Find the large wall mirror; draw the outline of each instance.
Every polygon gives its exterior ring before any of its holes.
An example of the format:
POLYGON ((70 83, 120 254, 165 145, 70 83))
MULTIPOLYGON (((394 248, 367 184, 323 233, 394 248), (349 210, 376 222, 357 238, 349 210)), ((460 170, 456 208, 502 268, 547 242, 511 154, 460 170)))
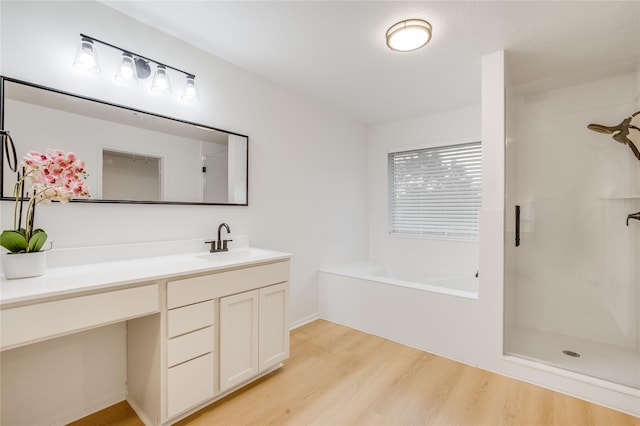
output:
MULTIPOLYGON (((73 152, 85 162, 89 177, 87 181, 92 197, 87 201, 104 202, 236 205, 248 205, 248 137, 207 126, 171 118, 80 96, 6 77, 1 77, 2 102, 0 128, 11 132, 19 160, 30 150, 43 151, 54 148, 73 152)), ((16 175, 7 167, 6 159, 2 158, 2 173, 1 198, 9 200, 12 196, 16 175)))

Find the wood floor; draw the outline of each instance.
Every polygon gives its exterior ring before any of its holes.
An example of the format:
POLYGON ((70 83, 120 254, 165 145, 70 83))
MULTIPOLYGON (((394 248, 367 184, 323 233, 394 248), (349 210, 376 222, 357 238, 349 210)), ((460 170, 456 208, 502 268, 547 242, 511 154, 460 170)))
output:
MULTIPOLYGON (((640 419, 568 396, 433 355, 339 325, 320 320, 292 331, 291 339, 291 357, 281 369, 196 413, 178 424, 193 426, 232 425, 458 425, 529 425, 535 426, 572 425, 640 426, 640 419)), ((73 425, 142 425, 125 402, 81 420, 73 425)))

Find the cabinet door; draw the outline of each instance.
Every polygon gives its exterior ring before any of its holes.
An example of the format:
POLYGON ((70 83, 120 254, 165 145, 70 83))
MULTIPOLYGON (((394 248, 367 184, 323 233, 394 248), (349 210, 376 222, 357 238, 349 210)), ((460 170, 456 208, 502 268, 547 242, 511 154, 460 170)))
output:
POLYGON ((259 343, 258 334, 258 316, 259 290, 255 290, 226 297, 220 298, 220 390, 223 392, 245 381, 258 373, 258 347, 259 343))
POLYGON ((288 282, 279 284, 260 289, 259 295, 260 299, 259 311, 260 319, 259 326, 260 330, 259 359, 259 371, 261 372, 288 358, 289 356, 289 332, 288 305, 289 301, 288 296, 288 282))

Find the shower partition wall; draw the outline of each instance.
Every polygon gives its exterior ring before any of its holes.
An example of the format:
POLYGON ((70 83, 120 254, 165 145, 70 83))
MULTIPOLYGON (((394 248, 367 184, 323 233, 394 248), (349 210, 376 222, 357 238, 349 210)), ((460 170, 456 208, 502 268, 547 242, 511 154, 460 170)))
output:
POLYGON ((505 353, 544 363, 633 388, 640 388, 640 224, 637 220, 626 221, 628 215, 640 211, 640 163, 628 145, 616 142, 611 135, 593 132, 586 127, 591 123, 614 126, 640 109, 640 67, 636 64, 622 64, 605 72, 599 71, 510 88, 507 92, 505 275, 505 353), (516 228, 521 242, 516 248, 516 228), (516 219, 515 207, 519 205, 519 219, 516 219))

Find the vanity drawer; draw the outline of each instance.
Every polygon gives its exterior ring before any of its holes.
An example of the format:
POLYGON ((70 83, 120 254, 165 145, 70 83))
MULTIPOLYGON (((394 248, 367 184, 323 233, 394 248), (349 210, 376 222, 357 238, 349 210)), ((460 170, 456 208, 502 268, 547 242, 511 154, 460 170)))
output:
POLYGON ((167 366, 171 367, 199 356, 213 351, 214 347, 214 330, 212 326, 176 337, 168 341, 167 356, 167 366))
POLYGON ((283 282, 289 281, 289 260, 285 260, 262 265, 254 266, 190 278, 168 282, 167 289, 167 303, 169 309, 242 292, 283 282))
POLYGON ((99 293, 0 310, 0 321, 1 327, 0 340, 2 349, 7 349, 38 341, 134 318, 144 315, 159 312, 159 290, 157 284, 153 284, 99 293))
POLYGON ((208 301, 173 309, 168 311, 168 320, 167 329, 168 337, 170 338, 209 326, 214 323, 214 314, 215 308, 213 299, 208 301))
POLYGON ((214 393, 214 367, 213 354, 209 353, 200 357, 168 369, 167 382, 167 417, 171 417, 213 397, 214 393))

